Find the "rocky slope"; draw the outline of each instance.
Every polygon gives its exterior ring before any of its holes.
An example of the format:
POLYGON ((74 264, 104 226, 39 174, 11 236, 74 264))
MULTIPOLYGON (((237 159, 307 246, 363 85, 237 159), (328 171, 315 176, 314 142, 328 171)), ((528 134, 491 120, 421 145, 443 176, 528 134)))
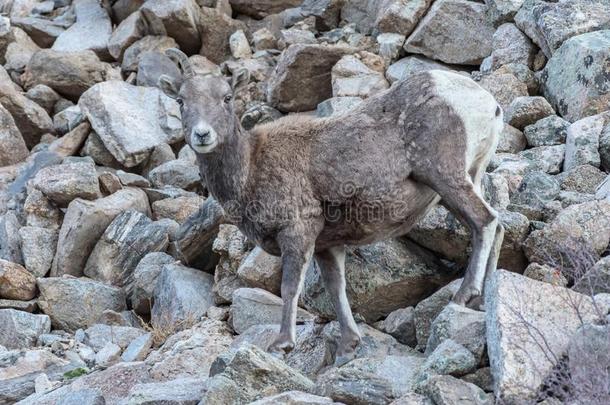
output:
POLYGON ((610 7, 608 0, 181 0, 0 0, 0 297, 0 404, 324 404, 436 404, 609 403, 610 301, 610 7), (329 298, 314 266, 308 272, 302 297, 296 348, 282 360, 265 353, 276 331, 281 309, 279 261, 252 245, 233 225, 218 225, 219 211, 210 203, 192 151, 184 143, 178 104, 156 88, 159 75, 181 75, 163 51, 176 46, 188 54, 198 73, 231 74, 245 67, 251 80, 235 101, 245 128, 292 113, 336 115, 416 72, 434 69, 454 70, 471 77, 495 96, 505 111, 506 124, 496 153, 483 180, 486 198, 498 210, 506 232, 498 270, 486 284, 484 312, 449 303, 469 254, 469 231, 442 206, 435 208, 407 237, 350 249, 347 261, 349 298, 364 338, 355 359, 339 368, 333 366, 338 329, 329 298))

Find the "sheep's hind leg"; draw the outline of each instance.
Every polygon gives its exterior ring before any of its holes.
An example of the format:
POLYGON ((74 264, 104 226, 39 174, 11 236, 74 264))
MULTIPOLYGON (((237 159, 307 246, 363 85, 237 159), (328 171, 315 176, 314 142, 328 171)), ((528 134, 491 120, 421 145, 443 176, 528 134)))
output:
POLYGON ((335 365, 338 366, 342 365, 353 359, 355 350, 361 339, 356 323, 353 317, 346 293, 345 268, 345 247, 335 247, 315 254, 316 260, 320 268, 322 277, 333 302, 341 330, 341 337, 338 346, 335 358, 335 365))

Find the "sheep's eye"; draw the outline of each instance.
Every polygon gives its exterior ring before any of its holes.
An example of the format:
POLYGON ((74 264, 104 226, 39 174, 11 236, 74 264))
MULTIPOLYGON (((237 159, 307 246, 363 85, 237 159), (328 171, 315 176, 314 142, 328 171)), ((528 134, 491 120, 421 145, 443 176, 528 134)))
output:
POLYGON ((229 103, 232 99, 232 95, 230 94, 229 94, 224 97, 224 101, 225 103, 229 103))
POLYGON ((176 100, 180 107, 181 107, 185 104, 184 103, 183 99, 179 98, 176 99, 176 100))

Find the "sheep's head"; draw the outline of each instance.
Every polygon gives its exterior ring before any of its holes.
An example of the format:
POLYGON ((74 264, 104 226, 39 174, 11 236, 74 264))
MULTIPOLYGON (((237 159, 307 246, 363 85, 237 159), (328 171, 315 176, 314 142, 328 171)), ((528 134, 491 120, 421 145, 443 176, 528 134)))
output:
POLYGON ((228 138, 234 134, 238 119, 234 114, 233 99, 234 91, 249 80, 248 72, 244 69, 234 73, 231 86, 224 77, 210 74, 196 76, 186 54, 176 49, 167 49, 166 54, 181 67, 183 76, 182 81, 178 82, 166 75, 162 75, 159 79, 159 84, 162 90, 169 96, 177 100, 180 105, 182 117, 182 122, 186 141, 196 153, 206 154, 212 152, 222 145, 228 138))

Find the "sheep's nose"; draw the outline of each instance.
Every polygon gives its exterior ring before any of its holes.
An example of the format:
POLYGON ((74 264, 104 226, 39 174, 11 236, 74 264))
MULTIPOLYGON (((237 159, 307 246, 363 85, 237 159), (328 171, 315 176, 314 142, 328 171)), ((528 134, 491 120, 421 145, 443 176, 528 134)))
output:
POLYGON ((202 141, 206 140, 209 136, 210 132, 209 130, 196 130, 194 133, 194 134, 198 140, 202 141))

